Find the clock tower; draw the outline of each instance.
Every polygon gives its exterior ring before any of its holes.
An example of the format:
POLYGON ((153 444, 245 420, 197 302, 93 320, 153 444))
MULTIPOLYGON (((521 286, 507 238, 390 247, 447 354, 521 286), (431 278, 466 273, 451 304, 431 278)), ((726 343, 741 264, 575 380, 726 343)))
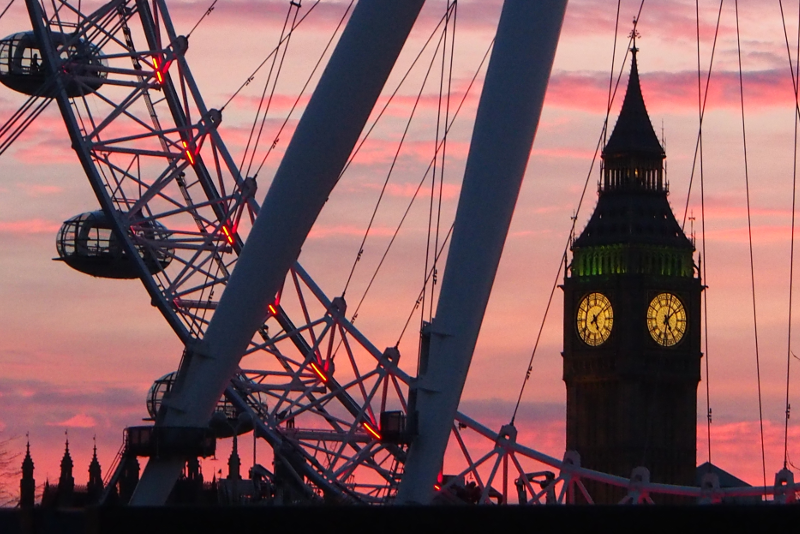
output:
MULTIPOLYGON (((697 387, 700 379, 700 298, 703 287, 693 260, 694 245, 680 227, 667 200, 668 184, 664 175, 665 154, 647 114, 638 75, 635 43, 627 91, 617 123, 602 153, 603 166, 597 206, 583 232, 571 244, 572 259, 564 279, 563 376, 567 390, 567 449, 579 452, 583 467, 627 477, 636 466, 647 467, 653 482, 686 485, 695 484, 697 387)), ((626 491, 598 485, 587 488, 597 503, 617 503, 626 491)))

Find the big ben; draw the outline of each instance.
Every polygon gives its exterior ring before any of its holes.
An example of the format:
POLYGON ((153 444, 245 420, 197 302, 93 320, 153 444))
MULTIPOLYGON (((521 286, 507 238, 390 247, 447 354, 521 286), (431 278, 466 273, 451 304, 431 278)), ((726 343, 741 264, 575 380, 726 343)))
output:
MULTIPOLYGON (((567 391, 567 449, 579 452, 583 467, 626 477, 638 466, 649 468, 651 481, 692 486, 695 478, 697 389, 700 378, 701 281, 694 260, 694 245, 681 229, 668 202, 668 186, 664 173, 665 153, 648 116, 639 81, 635 44, 628 86, 618 120, 602 153, 603 164, 596 208, 582 233, 571 243, 572 259, 564 279, 563 376, 567 391)), ((596 484, 589 489, 596 503, 616 503, 625 492, 596 484)))

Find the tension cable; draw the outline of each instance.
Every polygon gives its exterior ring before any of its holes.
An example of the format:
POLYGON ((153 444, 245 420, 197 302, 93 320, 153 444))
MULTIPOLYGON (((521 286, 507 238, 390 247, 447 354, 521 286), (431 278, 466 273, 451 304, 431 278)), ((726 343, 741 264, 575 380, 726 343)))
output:
POLYGON ((204 13, 192 28, 189 32, 186 37, 188 39, 205 18, 210 15, 215 8, 215 6, 218 0, 214 0, 210 6, 204 13))
POLYGON ((272 82, 272 89, 269 96, 258 133, 254 144, 252 150, 248 167, 244 175, 248 176, 252 167, 255 155, 271 105, 274 94, 280 74, 289 46, 291 35, 291 30, 289 35, 285 35, 287 26, 293 10, 294 10, 294 18, 291 23, 290 27, 295 27, 301 5, 290 2, 289 8, 286 14, 276 50, 280 49, 285 40, 282 54, 277 53, 272 56, 272 62, 269 69, 257 110, 248 138, 239 169, 240 173, 244 167, 245 160, 258 124, 265 98, 271 82, 272 82), (272 78, 279 54, 281 56, 277 71, 273 82, 272 78))
MULTIPOLYGON (((445 75, 448 76, 444 124, 446 125, 449 117, 450 93, 452 82, 452 73, 457 7, 457 2, 448 3, 447 16, 447 21, 444 28, 443 37, 442 60, 440 74, 436 125, 435 146, 439 146, 439 138, 442 127, 442 105, 445 75), (451 9, 453 22, 452 41, 450 49, 450 68, 448 73, 446 69, 447 47, 448 43, 447 36, 451 14, 451 9)), ((432 270, 433 274, 431 279, 430 292, 429 321, 433 319, 434 296, 438 280, 437 265, 439 242, 439 235, 441 220, 441 211, 447 143, 447 136, 443 134, 441 145, 441 167, 439 175, 438 205, 436 211, 436 224, 433 248, 434 253, 432 270)), ((433 224, 434 202, 436 197, 437 165, 438 158, 434 156, 434 161, 431 188, 425 258, 425 269, 423 273, 423 288, 427 287, 428 270, 431 248, 431 236, 433 224)), ((420 320, 420 331, 424 322, 425 295, 423 293, 422 309, 420 320)))
POLYGON ((10 8, 14 2, 16 0, 10 0, 9 2, 0 14, 0 19, 3 17, 10 8))
MULTIPOLYGON (((266 63, 279 51, 279 47, 284 43, 281 40, 276 47, 272 49, 264 59, 254 70, 251 74, 239 87, 221 107, 219 111, 224 111, 227 106, 232 102, 244 88, 252 82, 255 76, 266 63)), ((321 0, 317 0, 296 23, 291 29, 289 33, 283 38, 286 39, 300 26, 319 4, 321 0)), ((347 14, 352 6, 354 0, 352 0, 345 14, 339 24, 334 31, 334 37, 347 14)), ((323 56, 330 45, 330 41, 323 52, 323 56)), ((317 68, 322 59, 321 57, 317 64, 317 68)), ((334 39, 332 35, 331 41, 334 39)), ((308 85, 308 81, 304 88, 308 85)))
MULTIPOLYGON (((366 229, 342 292, 342 297, 344 297, 354 274, 357 265, 362 257, 366 241, 370 233, 390 179, 402 145, 409 130, 412 119, 421 97, 425 82, 424 80, 416 99, 410 116, 391 165, 366 229)), ((343 169, 340 176, 344 174, 379 122, 418 62, 445 20, 446 14, 440 20, 427 39, 402 78, 367 131, 354 150, 343 169)), ((425 76, 426 81, 432 67, 431 63, 425 76)), ((441 47, 441 37, 436 48, 441 47)))
MULTIPOLYGON (((375 280, 379 271, 386 259, 390 250, 398 235, 421 189, 432 169, 435 160, 438 156, 442 145, 441 141, 434 151, 434 155, 416 188, 414 194, 410 200, 402 217, 391 239, 383 253, 382 257, 371 278, 369 283, 362 296, 351 320, 353 322, 359 310, 375 280)), ((445 132, 445 138, 455 122, 462 107, 470 93, 476 79, 489 55, 495 41, 492 40, 465 92, 445 132)), ((395 346, 399 344, 414 313, 422 300, 418 298, 415 303, 395 346)), ((432 273, 432 269, 426 278, 425 283, 429 280, 432 273)), ((425 290, 424 284, 422 291, 425 290)))
MULTIPOLYGON (((253 174, 253 178, 257 177, 272 152, 276 147, 279 141, 280 136, 288 123, 308 87, 313 79, 314 75, 321 65, 324 58, 327 52, 332 45, 335 38, 345 21, 353 6, 355 0, 351 0, 328 41, 307 79, 275 136, 271 145, 264 156, 259 166, 253 174)), ((315 7, 319 4, 320 0, 317 0, 298 22, 295 28, 306 18, 315 7)))
POLYGON ((798 96, 798 72, 800 72, 800 4, 798 8, 798 24, 797 47, 795 58, 796 64, 793 65, 782 1, 779 0, 784 35, 795 100, 794 119, 794 144, 793 148, 792 203, 790 249, 790 262, 788 308, 787 350, 785 411, 784 426, 784 453, 783 468, 787 469, 789 464, 788 445, 788 429, 790 414, 790 382, 791 360, 793 356, 791 349, 792 337, 793 276, 794 272, 794 253, 796 218, 797 177, 798 157, 798 120, 800 120, 800 100, 798 96))
POLYGON ((744 163, 748 233, 752 297, 755 353, 757 376, 760 434, 763 480, 763 484, 766 489, 766 470, 763 419, 763 415, 759 352, 756 305, 756 298, 754 272, 754 257, 753 250, 749 182, 744 104, 743 89, 743 80, 739 23, 738 0, 735 0, 736 29, 738 62, 739 85, 744 163))
MULTIPOLYGON (((698 87, 698 135, 695 148, 695 157, 693 164, 682 228, 684 227, 695 169, 699 156, 699 166, 700 188, 702 254, 699 267, 703 283, 707 283, 707 267, 705 221, 703 139, 703 120, 713 66, 715 52, 724 0, 720 1, 714 37, 712 45, 709 67, 704 91, 701 86, 700 32, 699 11, 699 0, 696 1, 697 63, 698 87)), ((704 363, 705 371, 707 446, 708 464, 712 463, 712 441, 711 437, 712 409, 710 402, 710 377, 708 321, 708 296, 707 291, 703 291, 703 326, 705 359, 704 363)))

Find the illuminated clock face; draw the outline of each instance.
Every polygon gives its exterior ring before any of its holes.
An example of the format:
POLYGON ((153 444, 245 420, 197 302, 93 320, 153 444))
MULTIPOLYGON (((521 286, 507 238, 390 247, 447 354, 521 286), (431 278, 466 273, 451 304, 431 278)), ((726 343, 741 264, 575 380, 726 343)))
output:
POLYGON ((609 337, 611 333, 613 325, 613 309, 609 300, 605 295, 595 292, 587 295, 581 300, 578 309, 576 319, 578 336, 588 345, 593 346, 598 346, 604 343, 609 337))
POLYGON ((647 311, 647 326, 652 337, 658 344, 668 347, 679 343, 685 334, 687 321, 686 310, 678 297, 670 293, 665 292, 657 295, 651 302, 647 311))

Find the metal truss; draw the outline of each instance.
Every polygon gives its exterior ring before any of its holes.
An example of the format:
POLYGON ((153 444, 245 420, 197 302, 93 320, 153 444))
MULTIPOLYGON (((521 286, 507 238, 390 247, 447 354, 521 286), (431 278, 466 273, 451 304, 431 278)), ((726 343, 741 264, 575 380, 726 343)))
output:
MULTIPOLYGON (((187 348, 201 340, 259 208, 254 196, 257 186, 255 178, 242 176, 218 133, 223 113, 206 107, 185 58, 189 41, 175 32, 164 0, 112 0, 91 13, 83 13, 80 2, 26 0, 57 101, 75 149, 101 205, 127 252, 137 262, 142 280, 152 300, 187 348), (88 43, 103 56, 87 71, 72 51, 78 41, 88 43)), ((415 379, 400 367, 400 354, 396 348, 379 349, 345 317, 346 303, 342 298, 329 299, 298 263, 291 271, 282 290, 268 310, 226 395, 239 411, 250 415, 258 437, 266 440, 310 499, 377 504, 391 503, 403 474, 408 441, 381 436, 380 417, 384 412, 400 412, 413 419, 407 392, 415 379)), ((716 503, 724 496, 772 495, 776 501, 790 502, 799 489, 787 471, 773 488, 719 489, 712 479, 704 488, 677 487, 651 483, 645 471, 637 471, 631 480, 581 468, 578 454, 568 453, 560 461, 517 443, 513 425, 495 432, 461 413, 455 420, 446 464, 454 476, 443 476, 438 486, 438 499, 484 503, 562 504, 593 501, 583 481, 590 480, 628 489, 624 502, 648 503, 655 494, 680 495, 716 503)))
POLYGON ((655 504, 660 496, 684 497, 689 502, 704 504, 722 503, 724 499, 739 498, 771 499, 777 503, 795 503, 800 483, 795 483, 792 472, 784 468, 776 474, 774 486, 756 487, 720 488, 718 478, 712 474, 705 475, 700 487, 671 485, 650 482, 648 469, 636 467, 629 478, 602 473, 581 467, 579 453, 568 450, 561 460, 544 454, 517 442, 517 429, 512 425, 503 426, 498 433, 459 412, 453 430, 453 436, 458 445, 463 470, 443 481, 440 489, 461 496, 468 494, 482 504, 516 502, 529 505, 550 504, 595 504, 586 483, 590 481, 611 487, 620 488, 623 495, 618 504, 655 504), (517 499, 512 499, 509 487, 512 480, 517 499), (464 483, 467 479, 474 483, 473 488, 464 483), (470 450, 464 443, 476 444, 470 450), (474 439, 465 436, 468 431, 474 439))

